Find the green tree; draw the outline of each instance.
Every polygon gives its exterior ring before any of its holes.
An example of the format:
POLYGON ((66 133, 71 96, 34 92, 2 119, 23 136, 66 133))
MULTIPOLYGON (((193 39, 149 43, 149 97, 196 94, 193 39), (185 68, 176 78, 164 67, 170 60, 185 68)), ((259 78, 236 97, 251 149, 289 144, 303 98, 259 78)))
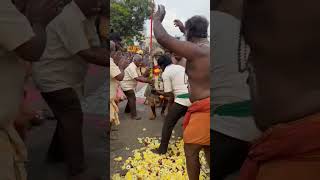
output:
POLYGON ((131 41, 131 44, 133 39, 135 36, 137 40, 141 40, 143 37, 142 33, 144 29, 144 24, 145 20, 149 18, 151 14, 151 1, 149 0, 111 0, 110 13, 111 17, 111 21, 110 23, 111 27, 114 31, 115 32, 119 32, 120 34, 124 39, 126 41, 130 44, 131 41))

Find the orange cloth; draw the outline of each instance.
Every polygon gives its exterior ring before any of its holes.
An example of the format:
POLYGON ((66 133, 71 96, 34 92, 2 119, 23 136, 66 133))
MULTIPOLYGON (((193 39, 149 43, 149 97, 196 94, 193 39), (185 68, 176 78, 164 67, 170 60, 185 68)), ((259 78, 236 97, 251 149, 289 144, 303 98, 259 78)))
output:
POLYGON ((271 128, 263 134, 263 135, 252 147, 246 160, 241 169, 240 180, 265 180, 269 179, 276 180, 291 179, 289 180, 308 179, 320 179, 320 143, 319 139, 320 135, 320 113, 318 113, 290 123, 277 125, 271 128))
POLYGON ((210 145, 210 98, 207 98, 202 100, 194 102, 189 108, 185 116, 184 123, 183 121, 184 132, 183 136, 185 144, 186 143, 193 144, 210 145))
MULTIPOLYGON (((189 122, 191 118, 191 114, 198 112, 209 112, 210 114, 210 97, 207 98, 202 100, 200 100, 195 102, 189 107, 184 119, 183 126, 184 130, 187 127, 189 122)), ((210 115, 209 116, 210 118, 210 115)))

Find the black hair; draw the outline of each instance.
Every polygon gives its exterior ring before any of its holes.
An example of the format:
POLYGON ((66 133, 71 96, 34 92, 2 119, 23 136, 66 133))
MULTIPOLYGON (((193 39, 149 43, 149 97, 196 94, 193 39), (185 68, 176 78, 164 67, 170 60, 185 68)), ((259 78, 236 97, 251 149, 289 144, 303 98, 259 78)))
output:
POLYGON ((188 30, 187 39, 190 39, 191 37, 200 38, 207 38, 208 36, 208 30, 209 24, 208 20, 204 17, 203 16, 199 16, 197 15, 192 17, 186 21, 185 26, 186 30, 188 30))
POLYGON ((157 61, 159 66, 163 69, 165 69, 167 66, 172 64, 172 61, 170 56, 166 55, 161 55, 158 59, 157 61))
POLYGON ((114 32, 113 28, 112 31, 110 34, 110 40, 114 41, 115 42, 121 42, 122 40, 120 33, 116 32, 114 32))

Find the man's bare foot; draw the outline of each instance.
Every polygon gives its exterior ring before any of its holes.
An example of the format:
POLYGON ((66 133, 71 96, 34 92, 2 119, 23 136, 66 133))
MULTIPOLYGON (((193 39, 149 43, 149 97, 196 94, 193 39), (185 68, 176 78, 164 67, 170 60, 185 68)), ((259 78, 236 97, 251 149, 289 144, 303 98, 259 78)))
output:
POLYGON ((111 132, 110 135, 110 140, 119 140, 118 134, 114 132, 111 132))
POLYGON ((151 115, 149 119, 150 120, 155 120, 156 119, 156 115, 152 114, 151 115))
POLYGON ((156 154, 163 155, 161 154, 166 154, 166 152, 161 151, 158 147, 157 149, 153 149, 150 151, 156 154))
POLYGON ((132 120, 141 120, 143 118, 136 116, 135 117, 131 117, 132 120))

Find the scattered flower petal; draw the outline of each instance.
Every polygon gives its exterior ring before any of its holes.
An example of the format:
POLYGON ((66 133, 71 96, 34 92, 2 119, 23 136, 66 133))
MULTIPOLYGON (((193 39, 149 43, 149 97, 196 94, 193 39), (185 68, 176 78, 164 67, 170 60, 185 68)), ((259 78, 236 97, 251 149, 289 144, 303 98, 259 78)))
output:
MULTIPOLYGON (((122 176, 119 174, 115 174, 112 176, 112 180, 132 180, 145 179, 156 180, 160 179, 169 180, 173 179, 176 180, 188 180, 185 158, 183 141, 179 136, 176 141, 172 141, 169 145, 167 154, 163 155, 159 155, 152 152, 152 150, 159 148, 160 143, 158 138, 151 138, 147 137, 145 138, 138 138, 139 143, 145 145, 142 148, 133 150, 133 156, 128 158, 123 164, 122 168, 127 170, 126 176, 122 176)), ((208 165, 207 165, 203 151, 200 152, 201 171, 199 179, 202 180, 209 180, 210 174, 210 170, 208 165)))

